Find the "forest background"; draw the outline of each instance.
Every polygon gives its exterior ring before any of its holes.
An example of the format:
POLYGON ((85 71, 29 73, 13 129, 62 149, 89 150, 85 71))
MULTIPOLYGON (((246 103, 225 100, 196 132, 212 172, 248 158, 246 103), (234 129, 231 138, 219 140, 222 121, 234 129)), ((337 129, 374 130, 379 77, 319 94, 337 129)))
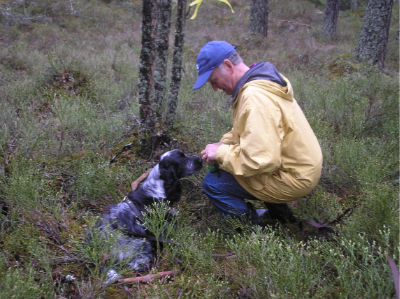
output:
MULTIPOLYGON (((142 1, 70 0, 5 1, 0 0, 0 298, 274 298, 357 298, 398 297, 399 221, 398 191, 399 185, 399 82, 399 1, 394 1, 384 69, 380 69, 353 59, 364 20, 366 1, 359 1, 356 9, 345 5, 339 12, 336 36, 327 38, 322 31, 325 1, 269 0, 268 37, 249 33, 250 1, 230 0, 234 13, 224 4, 216 1, 204 1, 195 20, 186 20, 181 83, 174 125, 158 141, 158 146, 146 149, 140 134, 139 63, 141 48, 142 1), (226 40, 235 45, 247 64, 263 60, 272 62, 293 84, 295 97, 303 109, 320 142, 324 157, 323 175, 319 184, 310 195, 290 205, 298 219, 329 226, 331 233, 312 225, 301 228, 278 224, 261 228, 242 221, 222 218, 217 215, 201 191, 201 181, 207 170, 183 180, 184 195, 178 206, 178 220, 171 236, 179 245, 165 245, 151 273, 173 270, 175 275, 147 282, 103 284, 106 278, 102 269, 115 263, 107 254, 111 242, 98 242, 89 246, 83 242, 85 232, 108 205, 120 201, 129 190, 131 182, 152 166, 163 151, 179 147, 188 153, 199 154, 206 144, 217 141, 231 126, 231 110, 228 97, 205 87, 198 91, 191 90, 197 76, 195 64, 197 53, 204 43, 215 39, 226 40)), ((126 277, 141 276, 120 264, 118 269, 126 277)))

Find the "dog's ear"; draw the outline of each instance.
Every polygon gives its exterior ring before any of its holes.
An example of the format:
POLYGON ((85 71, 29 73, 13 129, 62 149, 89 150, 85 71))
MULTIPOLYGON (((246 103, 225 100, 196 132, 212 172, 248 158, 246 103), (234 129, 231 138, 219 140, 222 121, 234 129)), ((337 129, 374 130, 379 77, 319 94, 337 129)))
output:
POLYGON ((160 178, 164 180, 166 182, 171 183, 177 181, 178 179, 177 175, 176 170, 173 164, 162 161, 159 165, 160 174, 160 178))
POLYGON ((160 177, 164 182, 164 187, 167 199, 171 204, 178 201, 180 198, 181 193, 181 189, 179 179, 179 175, 177 172, 177 166, 172 163, 166 163, 166 161, 159 166, 160 172, 160 177))

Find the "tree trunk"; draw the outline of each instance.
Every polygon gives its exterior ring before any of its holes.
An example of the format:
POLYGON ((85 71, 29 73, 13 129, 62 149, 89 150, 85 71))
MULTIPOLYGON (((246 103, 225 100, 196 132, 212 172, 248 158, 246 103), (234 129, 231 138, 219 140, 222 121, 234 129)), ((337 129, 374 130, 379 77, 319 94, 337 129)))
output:
POLYGON ((358 44, 355 50, 355 55, 358 60, 363 60, 368 62, 381 68, 383 68, 385 59, 387 42, 388 42, 389 30, 393 4, 393 0, 369 0, 367 6, 366 13, 358 44))
POLYGON ((186 13, 186 0, 178 0, 177 5, 177 12, 176 17, 175 32, 174 49, 172 66, 171 75, 171 81, 168 96, 166 119, 165 121, 167 126, 172 126, 175 120, 176 113, 176 109, 178 102, 178 98, 181 80, 182 66, 182 61, 184 41, 185 11, 186 13))
POLYGON ((337 23, 339 12, 339 0, 327 0, 326 2, 326 6, 324 15, 323 26, 323 32, 328 38, 332 38, 337 35, 336 34, 337 23))
POLYGON ((160 123, 162 120, 162 109, 166 93, 166 77, 168 60, 169 38, 171 19, 171 0, 148 1, 150 2, 154 2, 156 10, 157 30, 157 36, 154 42, 155 44, 155 57, 154 80, 154 92, 152 98, 152 105, 153 103, 156 119, 156 123, 160 123))
POLYGON ((154 124, 155 112, 152 103, 152 92, 154 85, 153 73, 154 57, 153 37, 152 34, 155 28, 154 21, 154 5, 153 1, 142 0, 142 6, 143 4, 142 13, 142 45, 140 57, 138 91, 139 95, 140 117, 141 123, 144 128, 149 131, 154 131, 155 123, 154 124))
POLYGON ((351 3, 351 10, 356 10, 358 7, 358 0, 352 0, 351 3))
POLYGON ((268 0, 252 0, 251 3, 251 12, 250 17, 249 28, 252 33, 261 33, 263 37, 267 37, 268 31, 268 0))

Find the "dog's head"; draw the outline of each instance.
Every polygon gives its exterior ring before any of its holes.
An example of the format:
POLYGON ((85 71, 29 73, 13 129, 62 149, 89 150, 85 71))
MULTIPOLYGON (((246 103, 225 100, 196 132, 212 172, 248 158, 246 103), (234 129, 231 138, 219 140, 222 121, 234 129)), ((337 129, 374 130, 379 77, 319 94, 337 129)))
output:
POLYGON ((195 156, 191 156, 185 155, 180 149, 176 149, 167 152, 163 154, 160 158, 159 167, 160 173, 160 177, 166 181, 175 180, 188 176, 198 171, 202 168, 202 161, 200 157, 195 156))

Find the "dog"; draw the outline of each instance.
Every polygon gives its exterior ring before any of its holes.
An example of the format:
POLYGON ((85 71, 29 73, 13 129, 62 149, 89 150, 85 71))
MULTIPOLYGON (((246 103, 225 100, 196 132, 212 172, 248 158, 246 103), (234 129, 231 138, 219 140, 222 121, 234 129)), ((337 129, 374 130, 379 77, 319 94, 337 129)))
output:
MULTIPOLYGON (((186 155, 180 149, 175 149, 162 154, 159 161, 151 171, 146 179, 136 190, 132 190, 120 203, 110 206, 107 211, 103 214, 95 226, 100 232, 102 237, 107 239, 113 232, 118 231, 117 238, 117 244, 113 245, 110 254, 114 258, 120 263, 126 263, 132 270, 140 272, 148 271, 153 263, 155 256, 155 247, 157 241, 152 233, 146 229, 143 223, 143 216, 146 212, 146 206, 151 205, 152 203, 165 200, 171 205, 179 201, 181 194, 181 185, 179 179, 189 176, 199 171, 202 167, 202 161, 200 157, 186 155)), ((108 283, 119 278, 119 276, 115 269, 109 269, 107 273, 108 283)))

